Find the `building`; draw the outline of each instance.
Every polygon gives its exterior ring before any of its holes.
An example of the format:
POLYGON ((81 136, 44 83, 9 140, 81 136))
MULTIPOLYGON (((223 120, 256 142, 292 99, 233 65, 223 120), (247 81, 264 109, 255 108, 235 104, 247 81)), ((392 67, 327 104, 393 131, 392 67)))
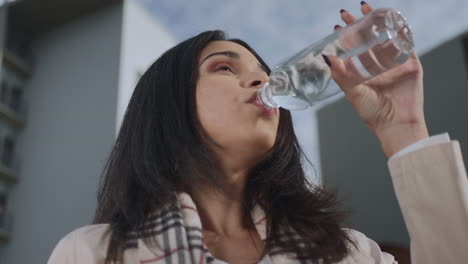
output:
MULTIPOLYGON (((138 0, 87 0, 71 1, 49 0, 0 0, 0 263, 44 263, 59 239, 72 230, 91 222, 96 198, 97 182, 111 147, 136 79, 159 54, 175 43, 174 37, 140 6, 138 0)), ((408 246, 409 240, 386 167, 386 160, 376 139, 363 124, 346 100, 341 100, 315 113, 309 112, 298 113, 296 131, 303 135, 303 145, 323 175, 324 185, 338 186, 346 207, 352 211, 350 225, 377 241, 408 246)), ((466 5, 461 1, 450 4, 459 6, 456 13, 453 8, 438 8, 440 3, 426 4, 423 9, 417 2, 407 6, 403 0, 397 6, 405 7, 412 23, 424 36, 415 46, 424 48, 420 52, 425 71, 425 104, 428 124, 431 134, 448 131, 451 137, 460 141, 464 150, 468 141, 467 109, 463 107, 468 94, 468 41, 465 32, 450 40, 440 40, 462 29, 467 24, 454 19, 465 13, 466 5), (450 17, 431 17, 439 11, 444 14, 450 13, 450 17), (433 43, 444 43, 434 48, 433 43)), ((264 39, 265 47, 274 42, 261 33, 266 31, 283 39, 291 39, 302 47, 300 36, 283 37, 292 24, 270 20, 273 15, 285 14, 287 21, 291 19, 285 7, 294 5, 285 2, 278 10, 286 12, 268 13, 270 9, 258 4, 256 10, 247 13, 272 25, 264 28, 258 20, 244 19, 248 23, 256 25, 253 31, 264 39), (267 30, 282 24, 284 30, 267 30)), ((325 36, 331 29, 332 21, 329 13, 321 11, 332 6, 338 12, 344 2, 329 1, 321 8, 302 8, 310 18, 304 26, 308 35, 325 36)), ((203 13, 214 4, 205 0, 205 4, 176 2, 174 9, 189 5, 168 22, 181 19, 196 6, 201 6, 194 12, 203 13)), ((211 12, 209 18, 217 13, 227 22, 238 18, 238 13, 246 10, 241 4, 238 11, 222 12, 211 12)), ((149 0, 154 10, 161 9, 161 2, 149 0)), ((282 52, 288 53, 289 49, 283 47, 282 52)), ((173 5, 173 1, 164 1, 169 5, 173 5)), ((187 25, 174 23, 174 27, 187 25)))
POLYGON ((0 263, 45 263, 58 240, 72 230, 91 222, 96 198, 97 184, 137 78, 160 54, 175 43, 173 37, 135 1, 113 0, 99 1, 89 0, 71 1, 49 0, 23 0, 19 1, 1 1, 0 14, 0 198, 0 263))

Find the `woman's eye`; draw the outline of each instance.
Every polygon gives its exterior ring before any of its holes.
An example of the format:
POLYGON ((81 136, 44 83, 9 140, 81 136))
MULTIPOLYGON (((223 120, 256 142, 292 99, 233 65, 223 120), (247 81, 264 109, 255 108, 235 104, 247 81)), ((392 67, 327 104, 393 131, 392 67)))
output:
POLYGON ((233 73, 233 71, 229 65, 223 65, 225 64, 218 66, 217 66, 215 70, 216 71, 227 71, 233 73))

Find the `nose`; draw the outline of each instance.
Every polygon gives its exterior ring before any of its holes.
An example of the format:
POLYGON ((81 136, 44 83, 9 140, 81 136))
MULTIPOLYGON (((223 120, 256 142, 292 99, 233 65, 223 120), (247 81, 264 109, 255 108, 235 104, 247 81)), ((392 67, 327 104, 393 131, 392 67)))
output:
POLYGON ((246 88, 259 88, 263 86, 269 79, 268 75, 264 72, 249 72, 240 78, 240 83, 241 87, 246 88))

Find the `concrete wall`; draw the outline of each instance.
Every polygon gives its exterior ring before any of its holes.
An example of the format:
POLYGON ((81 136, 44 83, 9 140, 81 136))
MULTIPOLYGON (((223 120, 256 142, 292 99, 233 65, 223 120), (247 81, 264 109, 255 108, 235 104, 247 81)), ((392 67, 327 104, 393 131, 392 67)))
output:
POLYGON ((118 83, 122 14, 122 3, 102 10, 61 26, 42 36, 34 42, 35 63, 32 78, 26 88, 26 100, 29 105, 26 127, 22 133, 17 151, 22 160, 19 183, 13 188, 10 200, 10 208, 14 218, 12 229, 12 237, 8 243, 0 247, 0 263, 45 263, 59 239, 77 227, 91 223, 94 212, 98 179, 109 153, 114 140, 115 116, 118 83))
MULTIPOLYGON (((3 50, 5 45, 6 31, 7 10, 8 9, 0 5, 0 84, 4 75, 3 70, 3 50)), ((7 185, 4 181, 0 181, 0 193, 7 192, 8 188, 7 185)))
MULTIPOLYGON (((409 238, 396 200, 387 166, 387 160, 380 148, 380 144, 375 137, 365 126, 349 103, 344 99, 321 110, 318 115, 322 168, 325 184, 329 186, 337 186, 345 206, 353 211, 350 220, 351 227, 358 229, 377 241, 394 242, 409 246, 409 238)), ((468 109, 465 102, 468 97, 468 87, 467 68, 459 37, 438 47, 421 57, 425 73, 425 112, 430 134, 434 135, 448 131, 452 139, 457 139, 461 142, 463 151, 468 154, 468 109)))
MULTIPOLYGON (((462 43, 463 35, 456 38, 438 47, 429 53, 423 56, 421 60, 424 66, 425 81, 426 85, 425 94, 425 109, 430 133, 435 134, 445 132, 449 132, 450 137, 460 141, 462 149, 465 154, 465 164, 468 164, 468 109, 466 101, 468 98, 468 60, 466 54, 468 51, 468 47, 463 47, 462 43)), ((464 33, 465 39, 468 38, 468 34, 464 33)))
POLYGON ((138 1, 128 0, 123 3, 124 6, 121 54, 120 63, 119 86, 116 121, 116 135, 119 128, 130 98, 140 75, 144 73, 149 66, 165 51, 177 43, 172 35, 157 21, 157 18, 151 16, 138 1))
MULTIPOLYGON (((7 8, 3 7, 5 6, 0 6, 0 73, 1 73, 2 72, 3 56, 3 49, 5 45, 6 31, 7 12, 7 8)), ((0 74, 0 78, 1 78, 1 74, 0 74)))
POLYGON ((294 129, 300 145, 307 159, 308 160, 303 160, 303 166, 309 180, 314 184, 321 185, 323 181, 322 176, 321 159, 320 146, 321 144, 319 136, 319 126, 317 120, 317 110, 314 108, 310 108, 302 111, 291 111, 294 129))

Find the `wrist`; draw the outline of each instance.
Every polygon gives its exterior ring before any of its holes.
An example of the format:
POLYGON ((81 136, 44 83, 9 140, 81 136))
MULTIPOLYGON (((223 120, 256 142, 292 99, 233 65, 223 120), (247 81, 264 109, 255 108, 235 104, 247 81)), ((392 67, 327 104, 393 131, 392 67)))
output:
POLYGON ((380 142, 382 147, 383 151, 387 158, 389 158, 394 154, 407 147, 421 140, 429 137, 428 129, 425 123, 416 123, 412 124, 409 124, 393 126, 388 128, 383 129, 375 133, 380 142))

